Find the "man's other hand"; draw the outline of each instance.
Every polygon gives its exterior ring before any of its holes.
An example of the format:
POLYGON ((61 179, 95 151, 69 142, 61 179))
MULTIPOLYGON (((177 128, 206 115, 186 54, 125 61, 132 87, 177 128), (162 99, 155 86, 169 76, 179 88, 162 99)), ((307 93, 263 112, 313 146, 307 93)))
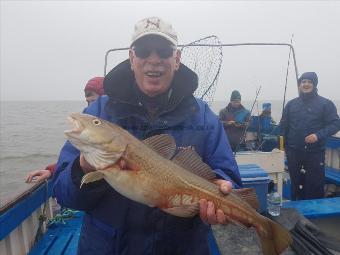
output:
POLYGON ((30 172, 26 178, 26 183, 37 182, 43 181, 51 177, 52 173, 51 174, 50 170, 40 169, 42 170, 35 170, 30 172))
POLYGON ((305 142, 309 144, 314 143, 318 141, 318 138, 316 134, 311 134, 305 137, 305 142))

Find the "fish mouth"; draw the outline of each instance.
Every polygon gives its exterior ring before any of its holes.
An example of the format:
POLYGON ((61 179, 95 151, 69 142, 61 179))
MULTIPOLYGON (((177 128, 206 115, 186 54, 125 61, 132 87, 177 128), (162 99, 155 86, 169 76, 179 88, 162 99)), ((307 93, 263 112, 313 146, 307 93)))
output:
POLYGON ((68 130, 65 130, 64 133, 65 135, 70 136, 72 137, 80 134, 84 129, 84 127, 80 121, 76 118, 75 114, 70 114, 67 118, 70 124, 72 129, 68 130))

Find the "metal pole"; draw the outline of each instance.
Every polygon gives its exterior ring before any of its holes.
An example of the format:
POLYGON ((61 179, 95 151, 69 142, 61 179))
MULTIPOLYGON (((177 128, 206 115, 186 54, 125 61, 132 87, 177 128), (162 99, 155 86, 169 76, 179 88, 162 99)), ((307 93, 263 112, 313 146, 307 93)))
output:
MULTIPOLYGON (((181 47, 199 47, 203 46, 216 47, 225 47, 244 46, 289 46, 292 53, 294 64, 295 71, 296 81, 298 81, 298 71, 297 67, 295 51, 293 46, 291 45, 293 44, 285 43, 245 43, 225 44, 193 44, 189 43, 191 44, 184 44, 178 45, 179 49, 181 47)), ((104 75, 105 77, 106 73, 107 65, 107 60, 109 53, 117 51, 127 50, 130 48, 128 47, 124 47, 126 48, 121 48, 111 49, 106 52, 105 56, 104 75)))

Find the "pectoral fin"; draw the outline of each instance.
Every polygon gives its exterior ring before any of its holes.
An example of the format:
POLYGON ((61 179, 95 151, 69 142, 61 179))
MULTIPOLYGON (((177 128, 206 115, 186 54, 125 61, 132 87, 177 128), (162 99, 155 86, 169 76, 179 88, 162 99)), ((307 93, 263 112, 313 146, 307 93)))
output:
POLYGON ((162 210, 167 213, 175 216, 180 217, 188 218, 193 217, 199 213, 199 202, 188 205, 185 205, 168 208, 163 208, 162 210))
POLYGON ((84 183, 85 184, 97 181, 103 179, 104 175, 101 171, 93 171, 95 172, 86 173, 88 174, 84 175, 81 181, 81 182, 80 189, 84 183))

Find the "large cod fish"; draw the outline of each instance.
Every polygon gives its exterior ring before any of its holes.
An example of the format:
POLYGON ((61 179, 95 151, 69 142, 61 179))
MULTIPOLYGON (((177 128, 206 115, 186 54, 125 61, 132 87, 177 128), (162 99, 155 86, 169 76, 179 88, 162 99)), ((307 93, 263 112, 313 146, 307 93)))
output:
MULTIPOLYGON (((221 209, 230 221, 248 227, 254 227, 259 235, 264 255, 276 255, 284 251, 292 242, 289 232, 278 224, 261 215, 245 201, 234 191, 226 195, 219 191, 219 187, 211 181, 216 176, 209 166, 204 163, 195 151, 190 149, 178 150, 173 138, 167 134, 159 135, 140 141, 128 132, 117 125, 90 115, 75 113, 70 115, 69 119, 73 126, 72 130, 65 131, 68 140, 83 153, 84 157, 89 164, 93 166, 96 170, 85 175, 82 180, 82 185, 104 178, 117 192, 134 201, 153 207, 157 207, 170 214, 180 217, 194 217, 199 211, 199 199, 205 199, 214 203, 216 209, 221 209)), ((247 195, 242 198, 247 199, 247 195)))

